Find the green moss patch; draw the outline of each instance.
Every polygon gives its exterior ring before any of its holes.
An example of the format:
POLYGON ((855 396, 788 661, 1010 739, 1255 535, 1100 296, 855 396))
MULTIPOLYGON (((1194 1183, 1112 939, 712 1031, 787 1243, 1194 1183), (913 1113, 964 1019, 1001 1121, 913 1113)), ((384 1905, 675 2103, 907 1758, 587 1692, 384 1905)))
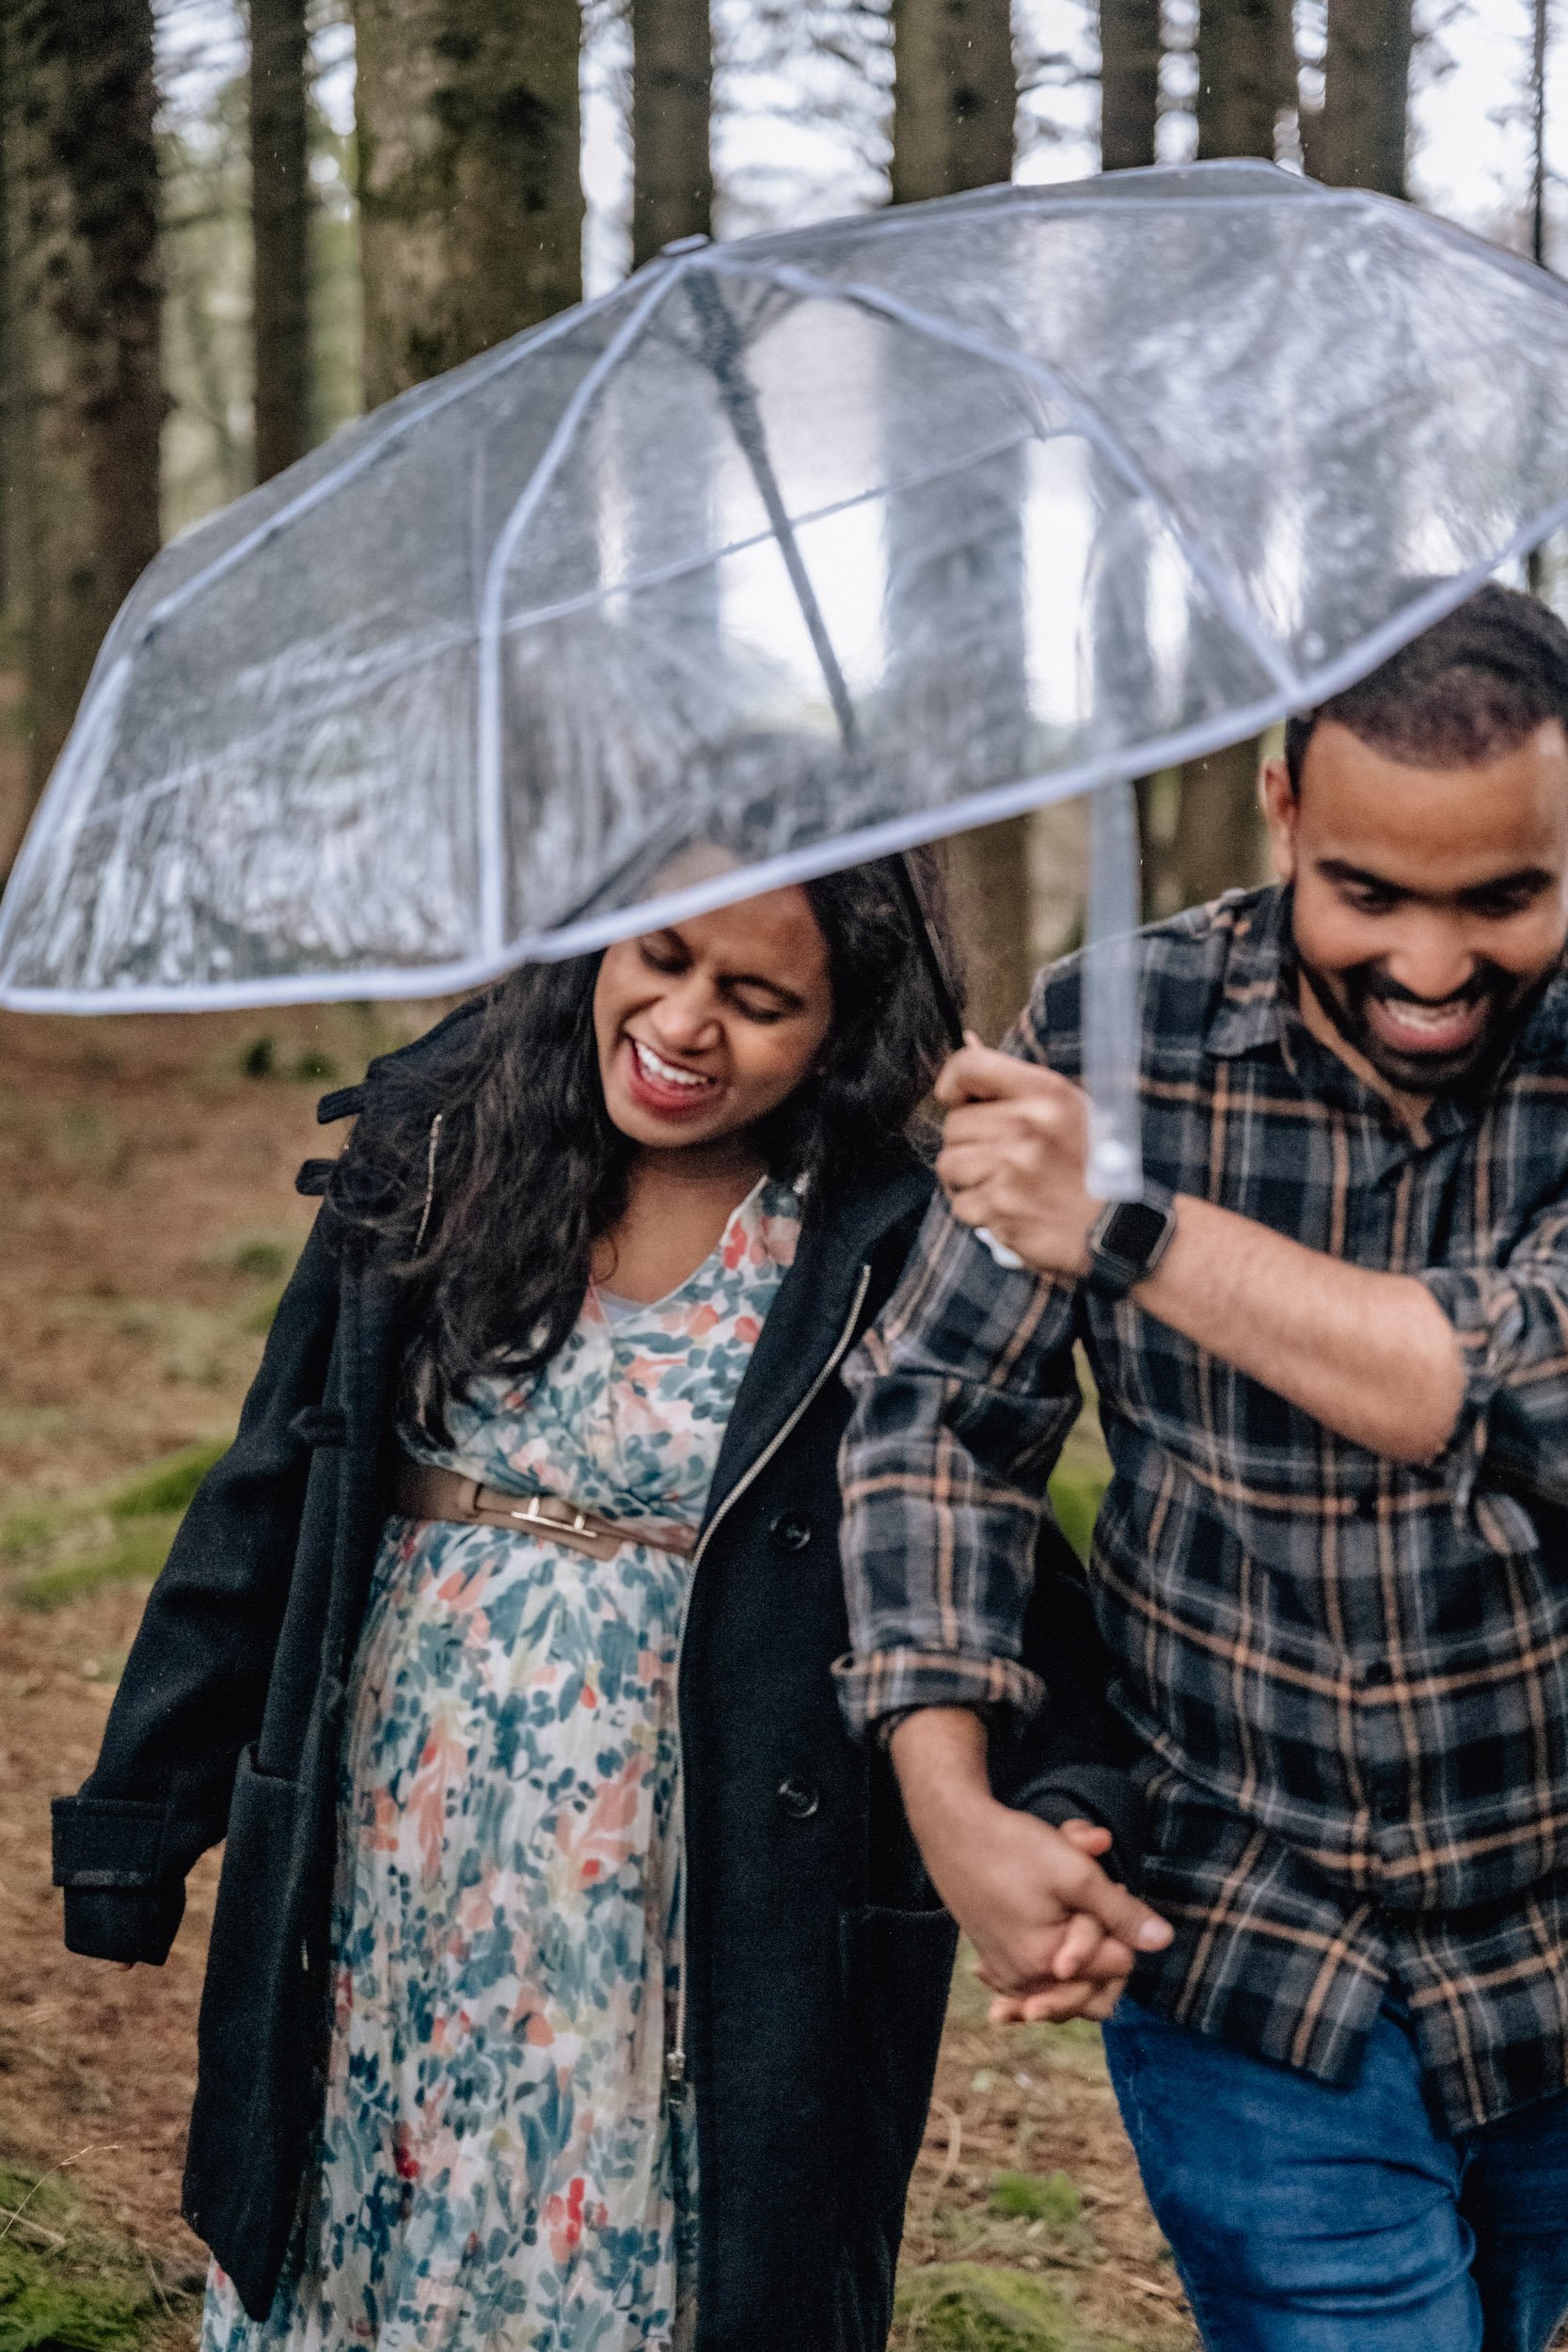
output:
POLYGON ((10 1597, 24 1606, 49 1609, 119 1581, 150 1581, 162 1566, 184 1512, 200 1481, 225 1449, 228 1439, 204 1441, 164 1456, 104 1490, 20 1508, 0 1518, 0 1562, 7 1569, 10 1597))
POLYGON ((130 2247, 84 2228, 77 2199, 55 2177, 40 2181, 6 2168, 0 2170, 0 2352, 136 2352, 170 2336, 172 2322, 195 2323, 194 2298, 177 2297, 181 2310, 159 2288, 146 2258, 130 2247))
POLYGON ((990 2201, 994 2212, 1005 2217, 1044 2221, 1057 2229, 1069 2228, 1079 2220, 1082 2207, 1080 2191, 1069 2174, 1060 2169, 1045 2176, 1018 2171, 1001 2171, 993 2178, 990 2201))
POLYGON ((899 2285, 896 2303, 899 2344, 917 2352, 1084 2352, 1084 2339, 1069 2304, 1049 2281, 1018 2272, 966 2263, 931 2265, 907 2274, 899 2285))

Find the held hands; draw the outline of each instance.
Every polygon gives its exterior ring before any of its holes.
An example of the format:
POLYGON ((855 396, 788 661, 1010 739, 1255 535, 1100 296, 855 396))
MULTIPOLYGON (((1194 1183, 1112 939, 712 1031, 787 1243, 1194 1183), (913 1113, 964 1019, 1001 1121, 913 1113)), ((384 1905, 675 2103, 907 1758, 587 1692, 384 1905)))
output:
POLYGON ((984 1227, 1036 1272, 1077 1278, 1088 1271, 1087 1234, 1101 1206, 1087 1191, 1088 1099, 1081 1089, 1051 1071, 988 1048, 972 1036, 969 1044, 947 1062, 937 1082, 935 1095, 947 1112, 943 1147, 935 1167, 956 1219, 972 1228, 984 1227))
POLYGON ((892 1733, 892 1754, 911 1826, 939 1895, 977 1948, 979 1977, 1000 1997, 992 2015, 1000 2022, 1107 2016, 1138 1953, 1162 1950, 1172 1939, 1168 1924, 1105 1874, 1095 1858, 1110 1845, 1109 1833, 1083 1821, 1059 1830, 992 1797, 986 1770, 984 1725, 963 1709, 928 1708, 903 1719, 892 1733))
MULTIPOLYGON (((1105 1932, 1092 1913, 1079 1912, 1071 1915, 1052 1966, 1054 1980, 1043 1990, 1029 1994, 999 1994, 988 2011, 991 2025, 1021 2023, 1058 2023, 1076 2016, 1101 2021, 1109 2016, 1123 1990, 1132 1957, 1123 1943, 1105 1932)), ((1060 1835, 1082 1855, 1098 1858, 1109 1851, 1114 1841, 1110 1831, 1085 1820, 1069 1820, 1060 1824, 1060 1835)), ((987 1982, 983 1963, 977 1963, 974 1973, 987 1982)))

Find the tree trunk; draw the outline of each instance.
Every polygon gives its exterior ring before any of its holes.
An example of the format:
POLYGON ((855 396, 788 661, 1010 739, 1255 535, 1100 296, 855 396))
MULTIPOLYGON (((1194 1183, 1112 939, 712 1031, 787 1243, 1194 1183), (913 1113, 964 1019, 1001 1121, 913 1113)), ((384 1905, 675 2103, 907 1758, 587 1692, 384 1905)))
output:
MULTIPOLYGON (((1147 167, 1156 163, 1163 30, 1163 0, 1101 0, 1099 12, 1101 53, 1101 168, 1105 171, 1147 167)), ((1138 781, 1137 799, 1145 915, 1152 915, 1159 902, 1163 845, 1155 839, 1149 819, 1150 779, 1138 781)))
POLYGON ((1009 0, 892 0, 895 55, 892 188, 894 202, 917 201, 1010 180, 1013 166, 1017 97, 1009 0))
POLYGON ((1289 0, 1201 0, 1198 34, 1198 151, 1200 159, 1248 157, 1275 158, 1276 126, 1280 114, 1295 104, 1293 56, 1289 0))
POLYGON ((370 407, 553 314, 580 297, 583 201, 579 167, 578 57, 581 14, 576 0, 356 0, 357 108, 366 405, 370 407))
POLYGON ((1533 0, 1531 82, 1532 169, 1531 202, 1531 256, 1539 266, 1545 266, 1547 240, 1547 193, 1550 176, 1546 153, 1547 133, 1547 79, 1551 27, 1551 0, 1533 0))
MULTIPOLYGON (((895 202, 920 201, 1011 179, 1018 99, 1009 0, 891 0, 895 56, 892 187, 895 202)), ((1026 1000, 1033 969, 1028 819, 1018 818, 960 836, 951 845, 949 873, 954 917, 970 970, 970 1021, 988 1041, 1000 1036, 1026 1000)), ((940 512, 965 492, 958 483, 932 485, 923 524, 910 533, 920 551, 893 546, 890 602, 916 604, 935 588, 935 570, 973 560, 964 517, 940 512)), ((963 691, 949 693, 956 682, 938 675, 941 656, 931 655, 909 686, 940 730, 943 709, 963 705, 963 691)), ((998 595, 993 609, 1015 608, 1022 618, 1022 554, 1021 534, 1001 528, 991 550, 994 561, 1017 573, 1017 596, 998 595)), ((997 645, 998 690, 1016 691, 1022 662, 997 645)))
POLYGON ((1101 117, 1101 167, 1107 171, 1153 166, 1156 157, 1163 13, 1161 0, 1100 0, 1101 117))
POLYGON ((19 241, 15 284, 25 364, 29 485, 27 677, 32 783, 40 789, 62 745, 100 643, 120 601, 159 546, 160 436, 166 406, 162 381, 158 171, 154 139, 153 16, 148 0, 9 0, 8 60, 13 81, 19 241))
POLYGON ((1255 739, 1189 764, 1182 770, 1174 839, 1170 852, 1171 894, 1178 907, 1204 904, 1227 889, 1250 886, 1264 879, 1267 870, 1266 839, 1258 803, 1258 781, 1262 747, 1255 739))
MULTIPOLYGON (((1198 40, 1198 151, 1201 158, 1253 157, 1274 161, 1279 116, 1296 104, 1294 50, 1290 0, 1201 0, 1198 40)), ((1157 883, 1162 899, 1182 906, 1206 902, 1226 889, 1256 882, 1263 869, 1263 837, 1256 789, 1260 750, 1253 739, 1183 768, 1174 834, 1157 883)))
MULTIPOLYGON (((17 562, 24 472, 23 447, 24 408, 21 383, 14 278, 14 252, 17 237, 13 206, 15 172, 10 12, 0 0, 0 616, 10 619, 18 582, 23 575, 17 562)), ((4 872, 8 847, 0 842, 0 873, 4 872)))
POLYGON ((631 128, 633 161, 632 240, 634 267, 642 265, 672 242, 710 232, 713 191, 709 136, 712 75, 712 43, 707 0, 631 0, 632 63, 631 128))
POLYGON ((1324 104, 1313 157, 1329 184, 1364 187, 1398 197, 1405 196, 1409 84, 1412 48, 1412 0, 1328 0, 1324 104))
POLYGON ((250 133, 253 284, 255 474, 264 482, 305 454, 311 444, 312 378, 310 335, 310 189, 309 157, 306 0, 250 0, 250 133))

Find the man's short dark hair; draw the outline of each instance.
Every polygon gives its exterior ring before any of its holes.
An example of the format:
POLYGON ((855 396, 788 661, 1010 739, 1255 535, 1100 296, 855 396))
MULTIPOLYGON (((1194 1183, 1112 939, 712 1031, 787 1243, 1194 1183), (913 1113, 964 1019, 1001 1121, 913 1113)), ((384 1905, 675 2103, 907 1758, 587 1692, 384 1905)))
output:
POLYGON ((1557 718, 1568 732, 1568 628, 1546 606, 1531 596, 1490 582, 1357 684, 1288 723, 1285 748, 1291 787, 1299 792, 1307 745, 1317 723, 1327 719, 1344 726, 1369 746, 1407 764, 1447 769, 1481 765, 1518 747, 1544 723, 1557 718))

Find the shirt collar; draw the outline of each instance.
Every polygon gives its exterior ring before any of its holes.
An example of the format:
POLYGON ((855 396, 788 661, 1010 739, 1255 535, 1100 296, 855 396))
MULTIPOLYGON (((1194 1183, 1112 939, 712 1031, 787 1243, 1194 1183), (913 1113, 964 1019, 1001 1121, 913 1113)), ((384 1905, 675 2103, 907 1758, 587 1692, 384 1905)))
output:
POLYGON ((1260 891, 1227 895, 1218 911, 1218 919, 1228 924, 1229 935, 1222 990, 1207 1026, 1205 1041, 1208 1052, 1217 1057, 1233 1058, 1263 1047, 1282 1045, 1282 1011, 1294 1009, 1288 1001, 1293 984, 1289 929, 1289 891, 1277 884, 1260 891))

